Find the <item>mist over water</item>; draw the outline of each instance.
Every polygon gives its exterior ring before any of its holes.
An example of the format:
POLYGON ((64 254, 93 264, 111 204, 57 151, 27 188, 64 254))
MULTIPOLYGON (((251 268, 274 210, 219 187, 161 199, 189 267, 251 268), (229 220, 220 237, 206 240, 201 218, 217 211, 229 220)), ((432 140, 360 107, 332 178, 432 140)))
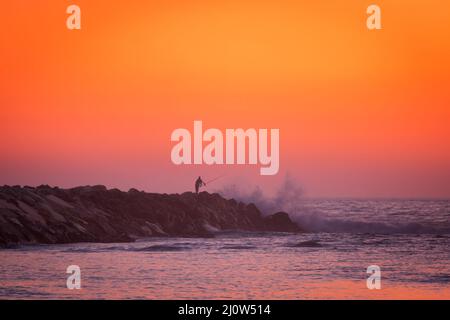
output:
POLYGON ((222 196, 246 203, 253 203, 266 215, 285 210, 306 232, 353 233, 399 234, 450 234, 450 200, 414 200, 392 199, 311 199, 305 198, 303 189, 295 179, 288 175, 273 196, 266 195, 261 188, 257 187, 250 191, 245 190, 234 184, 229 185, 218 191, 222 196))
POLYGON ((233 184, 228 185, 217 191, 218 193, 227 198, 232 198, 238 201, 241 201, 245 203, 253 203, 266 215, 274 213, 278 211, 284 211, 290 213, 298 212, 304 208, 303 199, 303 190, 300 186, 291 176, 287 175, 282 183, 273 196, 266 195, 261 188, 257 186, 252 191, 245 190, 237 185, 233 184))

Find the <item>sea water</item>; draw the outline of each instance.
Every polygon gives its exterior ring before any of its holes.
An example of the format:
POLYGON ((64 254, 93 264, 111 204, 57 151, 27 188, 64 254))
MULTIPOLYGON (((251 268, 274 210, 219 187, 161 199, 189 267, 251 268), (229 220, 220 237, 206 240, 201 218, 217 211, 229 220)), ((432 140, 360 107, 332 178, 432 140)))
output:
POLYGON ((140 239, 134 243, 106 244, 94 243, 22 246, 0 250, 0 298, 39 299, 61 298, 66 299, 193 299, 327 299, 346 298, 350 299, 425 298, 450 299, 450 200, 307 200, 293 218, 304 224, 309 232, 299 234, 271 233, 224 232, 216 234, 214 238, 160 238, 140 239), (66 285, 68 265, 78 265, 81 271, 81 290, 69 290, 66 285), (378 265, 381 271, 381 289, 369 290, 366 285, 369 265, 378 265))

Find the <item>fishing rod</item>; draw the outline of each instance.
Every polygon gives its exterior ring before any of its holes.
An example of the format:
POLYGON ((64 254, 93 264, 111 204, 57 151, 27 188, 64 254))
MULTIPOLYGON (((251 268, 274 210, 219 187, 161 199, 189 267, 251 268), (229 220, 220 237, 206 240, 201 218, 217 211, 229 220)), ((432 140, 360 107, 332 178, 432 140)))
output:
POLYGON ((213 179, 209 180, 210 181, 205 182, 205 185, 220 179, 224 177, 225 176, 227 175, 225 174, 218 176, 213 179))

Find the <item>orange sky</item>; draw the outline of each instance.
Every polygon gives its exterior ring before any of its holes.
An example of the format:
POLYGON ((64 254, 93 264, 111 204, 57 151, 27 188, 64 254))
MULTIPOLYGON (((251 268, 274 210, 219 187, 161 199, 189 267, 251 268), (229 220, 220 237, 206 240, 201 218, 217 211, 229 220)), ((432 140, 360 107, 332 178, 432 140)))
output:
POLYGON ((134 187, 151 191, 178 192, 191 188, 194 176, 201 174, 207 179, 227 172, 227 178, 217 182, 216 186, 240 181, 250 185, 259 184, 269 190, 281 182, 287 171, 296 178, 309 196, 354 197, 450 197, 450 2, 437 0, 417 1, 403 0, 387 1, 339 0, 317 1, 167 1, 45 0, 38 1, 6 0, 0 11, 0 146, 0 184, 56 185, 64 187, 91 184, 102 184, 123 189, 134 187), (232 167, 218 166, 209 167, 175 166, 170 162, 170 133, 177 128, 192 128, 192 120, 203 120, 204 127, 224 128, 280 128, 280 173, 273 177, 259 177, 259 166, 232 167), (373 2, 382 8, 382 30, 370 31, 366 28, 366 8, 373 2), (66 28, 66 7, 74 3, 82 8, 82 30, 71 31, 66 28))

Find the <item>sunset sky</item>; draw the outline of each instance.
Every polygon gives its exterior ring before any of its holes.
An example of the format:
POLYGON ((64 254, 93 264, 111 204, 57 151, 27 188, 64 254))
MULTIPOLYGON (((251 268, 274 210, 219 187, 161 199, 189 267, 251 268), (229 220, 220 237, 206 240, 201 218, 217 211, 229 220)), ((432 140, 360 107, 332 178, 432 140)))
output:
POLYGON ((207 180, 226 173, 211 189, 235 183, 250 187, 258 185, 268 192, 274 191, 288 173, 304 188, 308 197, 450 197, 450 2, 437 0, 402 0, 246 1, 205 1, 4 0, 0 12, 0 185, 33 185, 48 184, 63 187, 100 184, 125 190, 132 187, 153 192, 181 192, 192 189, 195 177, 201 175, 207 180), (193 120, 202 120, 205 128, 280 128, 280 172, 275 176, 259 176, 259 166, 175 166, 170 159, 170 133, 179 127, 192 130, 193 120), (366 7, 374 2, 382 9, 382 30, 367 30, 366 25, 366 7), (68 30, 66 9, 69 4, 79 4, 82 15, 82 30, 68 30))

